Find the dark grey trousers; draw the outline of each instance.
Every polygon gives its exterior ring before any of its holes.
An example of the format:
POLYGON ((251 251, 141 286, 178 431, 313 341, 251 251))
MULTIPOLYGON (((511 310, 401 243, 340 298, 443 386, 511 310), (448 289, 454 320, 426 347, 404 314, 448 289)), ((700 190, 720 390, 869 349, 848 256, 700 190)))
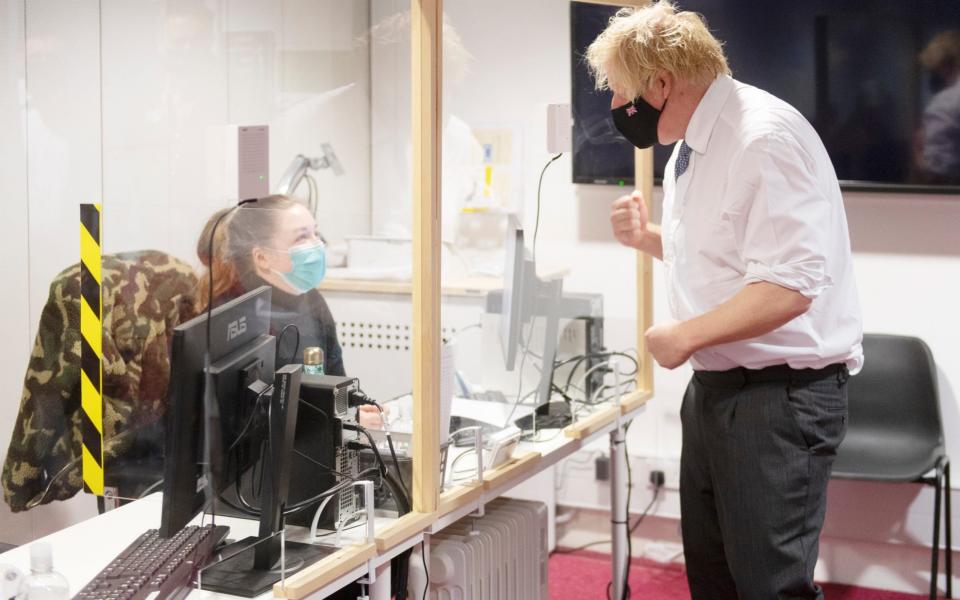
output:
POLYGON ((680 475, 682 534, 688 580, 693 600, 823 599, 822 590, 812 581, 826 505, 826 490, 834 457, 847 428, 846 366, 834 365, 818 370, 793 370, 784 365, 759 370, 697 371, 687 389, 681 410, 683 436, 680 475))

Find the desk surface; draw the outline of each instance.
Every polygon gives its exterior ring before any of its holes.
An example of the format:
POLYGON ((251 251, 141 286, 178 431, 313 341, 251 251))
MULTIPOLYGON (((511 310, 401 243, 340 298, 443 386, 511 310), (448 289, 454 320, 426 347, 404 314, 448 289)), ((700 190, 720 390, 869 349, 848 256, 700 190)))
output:
MULTIPOLYGON (((561 431, 544 431, 539 439, 522 442, 515 453, 517 460, 501 469, 486 473, 482 482, 466 482, 441 494, 441 507, 427 523, 395 544, 383 549, 371 557, 358 560, 340 576, 325 582, 304 597, 320 599, 366 574, 369 570, 387 562, 398 553, 420 542, 425 532, 435 533, 501 495, 522 481, 564 459, 586 444, 614 429, 618 424, 632 419, 644 409, 643 401, 633 401, 614 411, 604 411, 611 416, 593 427, 583 436, 572 437, 561 431)), ((52 545, 55 569, 64 574, 70 583, 71 593, 76 593, 120 552, 145 530, 159 526, 162 501, 162 494, 156 493, 145 498, 66 528, 42 539, 52 545)), ((257 523, 251 520, 219 517, 217 523, 231 526, 230 538, 236 539, 255 534, 257 523)), ((13 565, 25 573, 29 572, 29 544, 0 554, 0 563, 13 565)), ((360 542, 367 528, 360 527, 342 532, 344 544, 360 542)), ((188 598, 226 599, 233 596, 198 590, 192 592, 188 598)), ((288 539, 299 541, 305 539, 308 533, 305 529, 290 527, 288 539)), ((377 534, 400 520, 378 518, 376 524, 377 534)), ((275 597, 268 592, 258 598, 275 597)))
MULTIPOLYGON (((128 545, 147 529, 159 527, 162 502, 162 494, 158 492, 144 498, 98 516, 81 522, 42 538, 51 544, 53 551, 54 568, 66 577, 70 585, 70 594, 76 594, 83 587, 128 545)), ((257 522, 249 519, 225 517, 217 517, 217 524, 228 525, 230 529, 229 539, 240 539, 257 533, 257 522)), ((29 544, 0 554, 0 564, 11 564, 25 574, 30 572, 29 544)), ((344 530, 341 535, 344 545, 360 542, 366 531, 365 526, 344 530)), ((224 599, 237 597, 196 589, 188 598, 224 599)), ((310 531, 299 527, 290 527, 288 538, 293 541, 306 541, 310 531)), ((378 529, 388 525, 397 519, 378 517, 376 525, 378 529)), ((321 542, 329 543, 336 534, 318 535, 321 542)), ((273 593, 267 592, 257 598, 273 598, 273 593)), ((199 524, 203 517, 198 515, 193 524, 199 524)), ((204 522, 209 523, 209 516, 204 522)))

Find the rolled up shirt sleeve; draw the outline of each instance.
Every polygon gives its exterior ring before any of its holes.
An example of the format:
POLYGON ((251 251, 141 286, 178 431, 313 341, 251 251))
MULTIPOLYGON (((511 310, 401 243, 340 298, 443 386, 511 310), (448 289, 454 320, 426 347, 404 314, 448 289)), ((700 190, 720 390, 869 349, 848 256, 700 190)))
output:
POLYGON ((799 292, 812 300, 833 284, 827 269, 834 208, 812 172, 812 162, 799 144, 787 135, 771 134, 753 141, 746 149, 743 164, 751 184, 742 208, 745 219, 742 230, 741 251, 746 270, 744 278, 745 284, 765 281, 799 292))

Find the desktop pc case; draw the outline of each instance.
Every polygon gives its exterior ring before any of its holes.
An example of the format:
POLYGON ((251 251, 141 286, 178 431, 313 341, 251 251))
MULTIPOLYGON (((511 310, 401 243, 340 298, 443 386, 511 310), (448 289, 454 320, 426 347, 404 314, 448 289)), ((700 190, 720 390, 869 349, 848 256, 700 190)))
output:
MULTIPOLYGON (((359 460, 357 451, 346 448, 342 423, 349 418, 349 394, 358 390, 357 380, 353 378, 321 375, 303 374, 301 378, 299 411, 294 444, 296 455, 292 457, 292 471, 289 502, 295 503, 323 493, 346 478, 355 478, 359 472, 359 460)), ((320 528, 333 529, 340 520, 349 519, 356 514, 360 503, 357 488, 347 487, 327 504, 318 523, 320 528)), ((287 517, 287 523, 291 525, 309 526, 320 501, 287 517)))

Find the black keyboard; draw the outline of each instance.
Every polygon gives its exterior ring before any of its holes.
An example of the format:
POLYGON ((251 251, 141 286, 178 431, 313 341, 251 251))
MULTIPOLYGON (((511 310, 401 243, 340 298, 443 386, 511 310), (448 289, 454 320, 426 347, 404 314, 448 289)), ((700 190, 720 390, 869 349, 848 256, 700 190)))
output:
POLYGON ((197 571, 203 567, 214 550, 227 535, 229 528, 224 526, 187 526, 171 538, 160 538, 156 529, 147 530, 124 550, 86 586, 75 596, 74 600, 161 600, 169 598, 177 599, 186 596, 197 571))

